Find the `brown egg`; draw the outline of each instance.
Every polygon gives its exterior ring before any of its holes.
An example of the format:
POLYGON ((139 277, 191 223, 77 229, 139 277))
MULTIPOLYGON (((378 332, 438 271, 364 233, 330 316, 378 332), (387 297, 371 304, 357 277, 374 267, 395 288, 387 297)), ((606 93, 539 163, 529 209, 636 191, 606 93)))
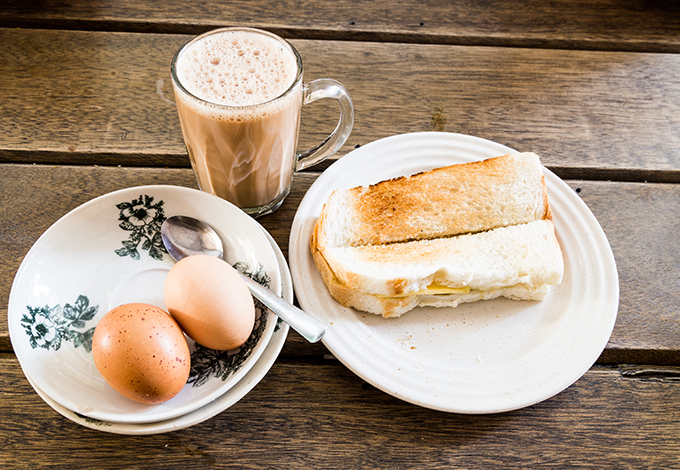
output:
POLYGON ((96 327, 93 339, 92 351, 96 367, 111 387, 126 397, 141 403, 154 404, 165 402, 179 393, 187 382, 190 369, 190 351, 184 334, 174 319, 166 312, 154 306, 141 303, 131 303, 118 306, 107 313, 100 321, 96 327))
POLYGON ((236 270, 223 260, 206 255, 195 255, 180 260, 169 272, 164 285, 164 295, 167 309, 188 336, 201 345, 215 350, 229 350, 241 346, 248 338, 253 330, 255 318, 254 302, 247 286, 236 270))

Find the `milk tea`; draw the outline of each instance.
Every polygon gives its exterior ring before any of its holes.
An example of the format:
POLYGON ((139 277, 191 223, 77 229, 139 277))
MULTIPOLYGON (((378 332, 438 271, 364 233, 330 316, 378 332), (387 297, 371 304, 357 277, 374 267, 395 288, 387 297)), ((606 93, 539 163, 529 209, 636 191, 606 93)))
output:
POLYGON ((297 57, 286 43, 260 32, 247 30, 229 30, 205 36, 186 46, 176 57, 175 70, 175 93, 185 144, 201 189, 221 197, 242 208, 257 208, 282 199, 287 194, 295 164, 295 154, 302 102, 302 79, 297 57))

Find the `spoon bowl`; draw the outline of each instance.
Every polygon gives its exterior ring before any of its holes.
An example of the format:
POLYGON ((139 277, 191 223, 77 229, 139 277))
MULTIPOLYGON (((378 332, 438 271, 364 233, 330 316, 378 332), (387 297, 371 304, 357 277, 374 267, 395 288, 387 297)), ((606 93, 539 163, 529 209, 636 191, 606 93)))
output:
MULTIPOLYGON (((164 244, 172 258, 178 261, 187 256, 205 254, 222 259, 224 255, 223 244, 218 234, 207 224, 194 218, 186 216, 173 216, 166 219, 161 226, 161 236, 164 244)), ((313 343, 319 341, 326 332, 326 324, 291 304, 261 285, 241 273, 241 278, 245 281, 251 293, 274 313, 307 340, 313 343)))

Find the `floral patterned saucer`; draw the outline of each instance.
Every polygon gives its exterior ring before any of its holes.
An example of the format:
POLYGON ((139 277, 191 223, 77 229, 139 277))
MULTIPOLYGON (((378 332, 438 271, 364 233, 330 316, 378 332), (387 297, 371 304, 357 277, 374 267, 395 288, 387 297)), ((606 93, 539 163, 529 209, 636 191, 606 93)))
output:
POLYGON ((160 226, 165 218, 174 215, 188 215, 202 220, 213 226, 224 242, 227 262, 281 295, 281 274, 276 255, 266 235, 256 221, 228 202, 199 190, 170 186, 145 186, 120 190, 94 199, 65 215, 41 236, 25 257, 16 275, 9 298, 8 319, 10 338, 24 373, 35 386, 57 404, 87 418, 115 423, 148 423, 172 419, 199 409, 222 395, 239 382, 257 362, 270 341, 278 319, 260 304, 254 331, 245 345, 234 351, 221 352, 202 347, 189 339, 192 366, 188 383, 176 397, 160 405, 144 405, 125 398, 110 387, 96 369, 91 352, 93 332, 99 319, 114 306, 130 302, 145 302, 164 309, 163 288, 165 277, 174 263, 162 244, 160 226))
MULTIPOLYGON (((206 405, 196 410, 173 419, 148 423, 116 423, 96 420, 67 409, 54 402, 45 394, 28 378, 35 390, 50 407, 69 420, 88 428, 115 434, 132 435, 146 435, 170 432, 180 430, 200 423, 209 419, 226 410, 235 404, 254 388, 267 373, 275 362, 286 340, 289 329, 287 324, 278 319, 277 327, 263 353, 256 363, 243 378, 225 393, 206 405)), ((282 286, 281 296, 289 302, 293 302, 293 288, 291 274, 286 260, 277 244, 270 234, 260 227, 275 251, 280 266, 282 286)))

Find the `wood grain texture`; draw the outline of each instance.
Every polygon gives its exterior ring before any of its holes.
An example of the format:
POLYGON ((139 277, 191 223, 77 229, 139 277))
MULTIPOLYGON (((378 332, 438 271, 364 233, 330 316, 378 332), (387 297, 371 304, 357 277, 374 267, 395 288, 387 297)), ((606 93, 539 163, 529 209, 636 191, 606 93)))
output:
MULTIPOLYGON (((353 97, 356 113, 354 130, 339 156, 376 139, 400 133, 436 130, 468 134, 496 141, 516 149, 538 153, 546 165, 573 178, 610 178, 620 174, 627 179, 650 180, 680 182, 680 80, 680 55, 558 51, 521 49, 319 41, 295 41, 306 67, 306 81, 327 76, 342 81, 353 97)), ((0 128, 8 130, 0 134, 0 162, 190 167, 173 103, 169 71, 172 55, 189 36, 0 29, 0 86, 6 93, 0 104, 0 128)), ((336 104, 323 102, 304 107, 300 148, 308 148, 321 141, 334 127, 337 114, 336 104)))
MULTIPOLYGON (((680 336, 677 331, 680 320, 680 239, 680 221, 673 215, 680 214, 680 185, 624 183, 585 181, 571 181, 570 183, 590 208, 602 226, 613 250, 619 273, 621 296, 617 322, 608 346, 600 359, 600 363, 680 364, 680 336)), ((171 184, 196 188, 193 172, 187 169, 157 169, 102 167, 59 167, 32 165, 0 165, 0 185, 10 201, 0 206, 0 257, 5 261, 0 267, 0 351, 9 351, 11 347, 6 326, 7 303, 12 281, 26 252, 46 229, 68 211, 97 196, 122 188, 147 184, 171 184)), ((307 173, 296 176, 290 195, 278 211, 259 220, 275 239, 287 258, 290 229, 297 208, 302 198, 318 175, 307 173)), ((296 333, 291 333, 289 342, 304 343, 296 333)))
MULTIPOLYGON (((673 0, 500 0, 496 1, 248 0, 197 0, 193 2, 136 0, 4 0, 0 5, 0 254, 0 463, 1 469, 48 468, 88 469, 325 468, 680 468, 680 220, 680 4, 673 0), (12 281, 25 254, 48 227, 69 211, 99 195, 140 184, 169 184, 197 188, 182 141, 170 80, 169 65, 174 52, 193 35, 219 26, 246 25, 267 29, 292 40, 304 60, 306 81, 327 76, 343 82, 354 99, 356 118, 352 136, 336 157, 382 137, 415 131, 446 131, 474 135, 540 155, 544 164, 563 177, 595 214, 610 242, 617 263, 621 290, 619 314, 610 341, 595 366, 573 385, 544 402, 514 412, 480 416, 441 413, 406 403, 370 386, 335 359, 322 343, 310 344, 292 330, 272 370, 246 397, 221 414, 189 429, 153 436, 123 436, 85 428, 54 412, 30 387, 12 350, 7 328, 7 304, 12 281)), ((295 177, 291 194, 277 212, 259 219, 287 256, 290 228, 299 202, 330 160, 295 177)), ((332 130, 337 116, 336 104, 323 101, 304 108, 299 148, 313 147, 332 130)))
POLYGON ((237 404, 213 418, 185 430, 151 436, 123 436, 85 428, 59 415, 43 402, 26 381, 15 358, 0 355, 0 388, 3 392, 0 409, 3 419, 0 428, 0 461, 5 469, 36 468, 108 469, 195 468, 419 468, 676 468, 680 463, 680 408, 677 401, 680 382, 672 380, 644 380, 623 376, 621 370, 595 367, 568 389, 547 401, 518 411, 501 414, 473 416, 442 413, 407 404, 368 385, 335 360, 310 365, 279 360, 261 382, 237 404))
POLYGON ((605 352, 599 360, 604 363, 667 363, 680 364, 680 268, 680 220, 677 216, 680 212, 680 185, 600 182, 570 181, 570 185, 579 191, 580 196, 593 212, 604 231, 613 250, 619 275, 620 289, 619 311, 615 328, 605 352), (669 340, 662 345, 655 340, 660 334, 669 340), (641 343, 638 337, 646 337, 641 343))
POLYGON ((549 2, 538 0, 503 0, 491 2, 449 1, 428 0, 416 2, 397 0, 377 2, 371 0, 303 1, 279 0, 274 2, 262 0, 199 0, 189 3, 173 0, 160 3, 149 0, 137 1, 130 0, 93 2, 86 0, 63 2, 48 0, 25 2, 18 0, 5 0, 0 7, 0 25, 7 27, 77 29, 195 34, 219 26, 244 25, 265 28, 290 38, 357 40, 555 48, 678 52, 680 48, 680 9, 674 0, 651 1, 639 0, 560 0, 549 2))

